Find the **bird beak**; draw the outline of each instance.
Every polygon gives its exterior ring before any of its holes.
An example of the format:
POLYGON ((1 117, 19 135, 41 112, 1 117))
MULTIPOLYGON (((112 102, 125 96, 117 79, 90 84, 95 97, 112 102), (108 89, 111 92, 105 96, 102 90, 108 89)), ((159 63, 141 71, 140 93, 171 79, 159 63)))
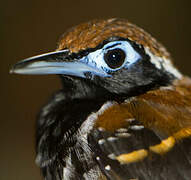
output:
POLYGON ((87 78, 87 73, 100 76, 107 76, 109 75, 102 70, 101 70, 92 66, 88 65, 80 59, 73 59, 69 53, 69 50, 59 50, 61 51, 57 51, 44 54, 32 57, 21 61, 15 64, 10 71, 10 73, 21 74, 36 75, 53 74, 57 74, 70 75, 80 77, 87 78))

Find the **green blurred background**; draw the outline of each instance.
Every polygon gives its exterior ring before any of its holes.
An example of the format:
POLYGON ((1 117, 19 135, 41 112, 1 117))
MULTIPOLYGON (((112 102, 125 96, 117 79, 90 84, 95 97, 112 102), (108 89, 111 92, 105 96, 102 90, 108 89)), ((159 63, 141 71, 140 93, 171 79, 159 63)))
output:
POLYGON ((72 26, 91 19, 98 18, 119 17, 126 18, 148 31, 168 48, 174 58, 175 63, 184 74, 191 75, 190 65, 191 39, 190 35, 191 31, 190 19, 191 17, 191 0, 162 0, 158 1, 150 0, 101 0, 89 1, 85 0, 55 1, 49 0, 41 1, 8 0, 1 2, 0 18, 1 22, 0 35, 1 42, 0 47, 1 64, 0 69, 1 89, 0 87, 1 95, 0 149, 0 180, 41 180, 39 169, 35 165, 34 139, 35 129, 35 117, 40 108, 46 101, 52 92, 60 88, 59 79, 55 76, 32 76, 10 75, 9 72, 11 65, 24 58, 50 51, 55 49, 57 41, 61 34, 68 28, 72 26))

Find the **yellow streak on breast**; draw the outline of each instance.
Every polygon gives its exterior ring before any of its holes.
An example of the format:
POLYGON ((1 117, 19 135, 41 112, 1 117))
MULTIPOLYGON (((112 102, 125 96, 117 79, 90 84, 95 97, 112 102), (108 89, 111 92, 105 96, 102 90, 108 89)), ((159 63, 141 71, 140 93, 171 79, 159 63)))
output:
POLYGON ((171 150, 175 144, 175 142, 176 142, 174 137, 172 136, 169 137, 161 142, 162 143, 152 146, 149 147, 150 151, 155 152, 153 153, 161 154, 161 155, 171 150))
POLYGON ((184 128, 182 129, 173 135, 176 140, 179 140, 190 137, 191 135, 191 128, 184 128))
POLYGON ((141 150, 134 151, 130 153, 124 154, 122 154, 116 157, 117 160, 122 164, 127 164, 136 162, 142 160, 146 157, 148 156, 148 151, 144 149, 139 149, 141 150))

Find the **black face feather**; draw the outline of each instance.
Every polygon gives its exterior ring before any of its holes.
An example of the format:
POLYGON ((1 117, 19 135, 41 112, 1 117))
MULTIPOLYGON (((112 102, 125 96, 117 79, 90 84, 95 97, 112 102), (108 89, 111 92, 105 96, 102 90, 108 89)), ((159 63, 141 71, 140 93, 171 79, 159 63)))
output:
POLYGON ((76 179, 83 179, 82 175, 94 167, 95 163, 92 162, 80 161, 77 154, 84 151, 80 146, 76 147, 78 140, 76 136, 81 125, 88 115, 99 110, 103 103, 108 99, 114 99, 118 97, 116 97, 102 88, 95 85, 84 79, 67 77, 62 77, 62 80, 64 83, 63 89, 53 95, 48 104, 43 107, 39 115, 37 123, 36 140, 36 147, 37 155, 36 162, 41 168, 43 174, 47 180, 55 180, 62 179, 63 175, 63 168, 67 166, 65 160, 69 154, 72 154, 74 170, 73 175, 76 179))
POLYGON ((138 62, 127 71, 127 70, 122 69, 114 74, 111 78, 109 77, 104 78, 99 76, 95 76, 94 78, 94 82, 100 86, 104 87, 106 89, 111 92, 119 95, 120 96, 124 96, 129 97, 138 95, 146 92, 150 90, 159 88, 161 86, 167 86, 171 84, 171 83, 175 78, 174 76, 165 72, 159 70, 155 68, 155 66, 146 60, 143 60, 138 62))

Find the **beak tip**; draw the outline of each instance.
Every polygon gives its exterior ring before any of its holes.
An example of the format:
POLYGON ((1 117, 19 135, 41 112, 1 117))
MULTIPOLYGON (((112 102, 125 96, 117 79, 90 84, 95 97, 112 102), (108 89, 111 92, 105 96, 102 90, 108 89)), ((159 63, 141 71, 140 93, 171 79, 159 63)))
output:
POLYGON ((10 74, 14 74, 15 73, 15 69, 12 67, 9 71, 10 74))
POLYGON ((16 72, 18 68, 17 65, 18 64, 16 64, 12 66, 9 71, 10 74, 17 74, 17 72, 16 72))

